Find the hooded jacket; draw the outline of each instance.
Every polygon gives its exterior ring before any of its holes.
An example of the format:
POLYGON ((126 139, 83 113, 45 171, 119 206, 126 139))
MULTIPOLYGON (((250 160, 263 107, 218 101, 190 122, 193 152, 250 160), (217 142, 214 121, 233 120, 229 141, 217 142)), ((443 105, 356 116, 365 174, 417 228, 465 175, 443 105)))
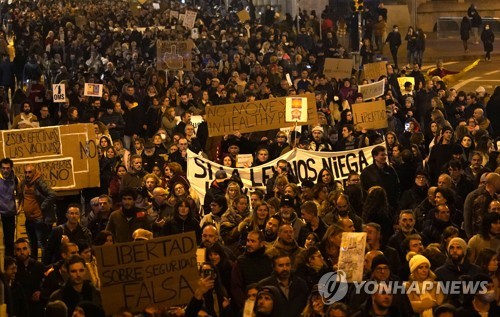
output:
POLYGON ((20 203, 23 207, 25 214, 27 220, 34 220, 44 218, 47 223, 51 223, 55 222, 55 213, 53 204, 56 198, 56 194, 43 179, 41 171, 35 170, 35 173, 32 179, 28 183, 25 178, 20 185, 21 193, 20 203))

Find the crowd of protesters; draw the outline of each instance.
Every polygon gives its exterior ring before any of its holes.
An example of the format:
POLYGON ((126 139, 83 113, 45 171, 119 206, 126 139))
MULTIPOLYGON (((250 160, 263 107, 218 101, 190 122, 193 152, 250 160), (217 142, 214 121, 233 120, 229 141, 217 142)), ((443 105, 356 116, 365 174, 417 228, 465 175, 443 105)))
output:
MULTIPOLYGON (((500 176, 500 87, 490 97, 482 86, 471 92, 448 88, 442 78, 449 73, 440 62, 430 74, 421 72, 422 54, 410 53, 407 67, 397 67, 397 51, 402 42, 396 26, 386 35, 387 10, 382 5, 364 9, 362 64, 374 61, 376 51, 382 55, 384 43, 388 42, 396 65, 387 64, 387 75, 372 80, 386 80, 386 93, 377 99, 385 101, 388 127, 382 130, 364 130, 354 125, 351 104, 367 101, 357 91, 360 75, 355 69, 351 78, 329 78, 322 73, 325 57, 349 58, 350 21, 327 7, 319 19, 315 12, 301 11, 299 20, 277 14, 270 5, 259 15, 252 2, 232 1, 228 12, 210 1, 200 3, 194 33, 182 27, 173 11, 183 13, 187 6, 171 1, 170 7, 115 1, 49 1, 0 3, 3 30, 0 34, 1 130, 84 123, 94 123, 99 153, 100 187, 82 191, 87 204, 54 205, 56 195, 33 164, 24 165, 24 180, 14 176, 12 159, 1 159, 0 208, 6 250, 3 277, 8 316, 104 316, 100 291, 101 285, 93 247, 194 231, 200 247, 206 249, 207 261, 200 266, 201 277, 189 305, 165 310, 151 305, 137 316, 242 316, 246 302, 255 301, 252 316, 499 316, 500 176), (264 189, 246 190, 240 178, 219 170, 202 201, 186 176, 188 149, 226 167, 236 167, 239 154, 253 154, 253 167, 270 162, 296 147, 307 150, 334 152, 361 148, 376 144, 372 151, 373 162, 360 173, 352 171, 343 184, 326 168, 318 172, 318 178, 299 182, 290 163, 279 159, 264 189), (314 125, 301 127, 301 132, 290 134, 277 130, 209 137, 207 123, 192 124, 192 116, 204 118, 207 107, 307 93, 315 93, 318 120, 314 125), (350 289, 344 298, 328 306, 317 284, 324 274, 338 270, 342 233, 367 232, 367 247, 363 270, 364 280, 380 284, 390 281, 433 283, 430 293, 389 294, 382 292, 367 294, 350 289), (194 34, 191 71, 156 69, 156 40, 186 40, 194 34), (486 287, 468 294, 444 295, 435 291, 438 282, 459 281, 483 282, 486 287), (90 98, 84 95, 84 83, 104 84, 103 98, 90 98), (25 213, 27 238, 14 239, 18 211, 25 213), (67 102, 53 103, 51 86, 65 83, 67 102), (250 21, 241 24, 235 12, 249 5, 250 21), (408 82, 401 89, 397 77, 413 76, 415 84, 408 82)), ((134 316, 127 306, 117 316, 134 316)))

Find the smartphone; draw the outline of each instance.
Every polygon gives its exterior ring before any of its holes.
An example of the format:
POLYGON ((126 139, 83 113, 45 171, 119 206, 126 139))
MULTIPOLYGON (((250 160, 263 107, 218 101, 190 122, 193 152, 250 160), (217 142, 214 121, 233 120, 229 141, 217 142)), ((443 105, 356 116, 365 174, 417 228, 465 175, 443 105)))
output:
POLYGON ((202 270, 202 277, 205 278, 210 277, 208 278, 214 279, 215 275, 215 273, 213 269, 206 269, 202 270))
POLYGON ((405 131, 410 132, 410 123, 405 123, 405 131))

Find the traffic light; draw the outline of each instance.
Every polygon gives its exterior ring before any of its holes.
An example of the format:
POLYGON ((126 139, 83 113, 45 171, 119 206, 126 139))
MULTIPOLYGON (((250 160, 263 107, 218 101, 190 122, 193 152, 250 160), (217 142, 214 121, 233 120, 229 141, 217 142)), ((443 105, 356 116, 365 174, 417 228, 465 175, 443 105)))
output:
POLYGON ((361 12, 363 10, 364 4, 364 0, 352 0, 351 7, 352 11, 357 12, 361 12))

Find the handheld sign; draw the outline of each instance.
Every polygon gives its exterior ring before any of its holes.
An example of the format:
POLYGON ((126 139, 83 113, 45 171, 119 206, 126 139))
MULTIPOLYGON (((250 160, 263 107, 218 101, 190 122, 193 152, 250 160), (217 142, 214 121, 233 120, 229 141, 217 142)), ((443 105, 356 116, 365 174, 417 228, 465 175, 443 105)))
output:
POLYGON ((359 85, 358 88, 358 92, 362 94, 363 96, 363 100, 369 100, 383 95, 385 90, 385 81, 384 79, 380 80, 380 81, 364 85, 359 85))
POLYGON ((103 307, 107 315, 115 315, 122 307, 127 307, 133 312, 140 312, 147 306, 152 304, 160 308, 165 308, 187 304, 193 296, 199 278, 196 251, 197 247, 196 238, 194 231, 192 232, 146 240, 95 247, 99 275, 102 283, 101 291, 103 307))
POLYGON ((364 78, 370 80, 377 80, 382 76, 387 76, 387 70, 386 61, 382 61, 382 62, 371 63, 363 65, 364 78))
POLYGON ((341 245, 338 266, 339 270, 345 271, 347 282, 361 282, 363 279, 363 271, 367 232, 360 233, 356 232, 342 232, 341 245))
POLYGON ((352 105, 352 109, 354 124, 363 128, 368 129, 382 129, 387 128, 388 124, 387 120, 386 109, 385 101, 381 100, 380 101, 361 103, 356 103, 352 105))
POLYGON ((0 154, 4 157, 10 157, 14 162, 14 171, 21 179, 24 175, 24 166, 29 163, 34 165, 36 169, 41 172, 46 182, 55 190, 74 190, 99 186, 99 165, 95 131, 92 124, 75 124, 40 128, 7 130, 1 131, 0 136, 0 154))
POLYGON ((344 59, 330 58, 326 58, 325 60, 323 74, 329 78, 343 79, 344 78, 351 78, 352 70, 354 66, 354 59, 344 59))
POLYGON ((307 111, 308 107, 307 98, 299 97, 288 97, 286 100, 286 122, 307 122, 307 111))
POLYGON ((65 89, 65 85, 63 84, 53 84, 53 102, 60 103, 64 103, 66 100, 65 89))
POLYGON ((85 82, 84 90, 84 94, 85 96, 94 97, 102 97, 103 91, 103 86, 102 84, 86 83, 85 82))
MULTIPOLYGON (((232 134, 236 131, 244 133, 259 131, 264 131, 292 126, 294 123, 285 121, 286 105, 287 96, 286 97, 275 98, 224 105, 220 105, 206 108, 206 121, 208 125, 209 133, 209 137, 228 134, 232 134)), ((299 97, 307 97, 307 124, 315 124, 317 120, 317 114, 315 98, 314 94, 309 93, 299 97)))

